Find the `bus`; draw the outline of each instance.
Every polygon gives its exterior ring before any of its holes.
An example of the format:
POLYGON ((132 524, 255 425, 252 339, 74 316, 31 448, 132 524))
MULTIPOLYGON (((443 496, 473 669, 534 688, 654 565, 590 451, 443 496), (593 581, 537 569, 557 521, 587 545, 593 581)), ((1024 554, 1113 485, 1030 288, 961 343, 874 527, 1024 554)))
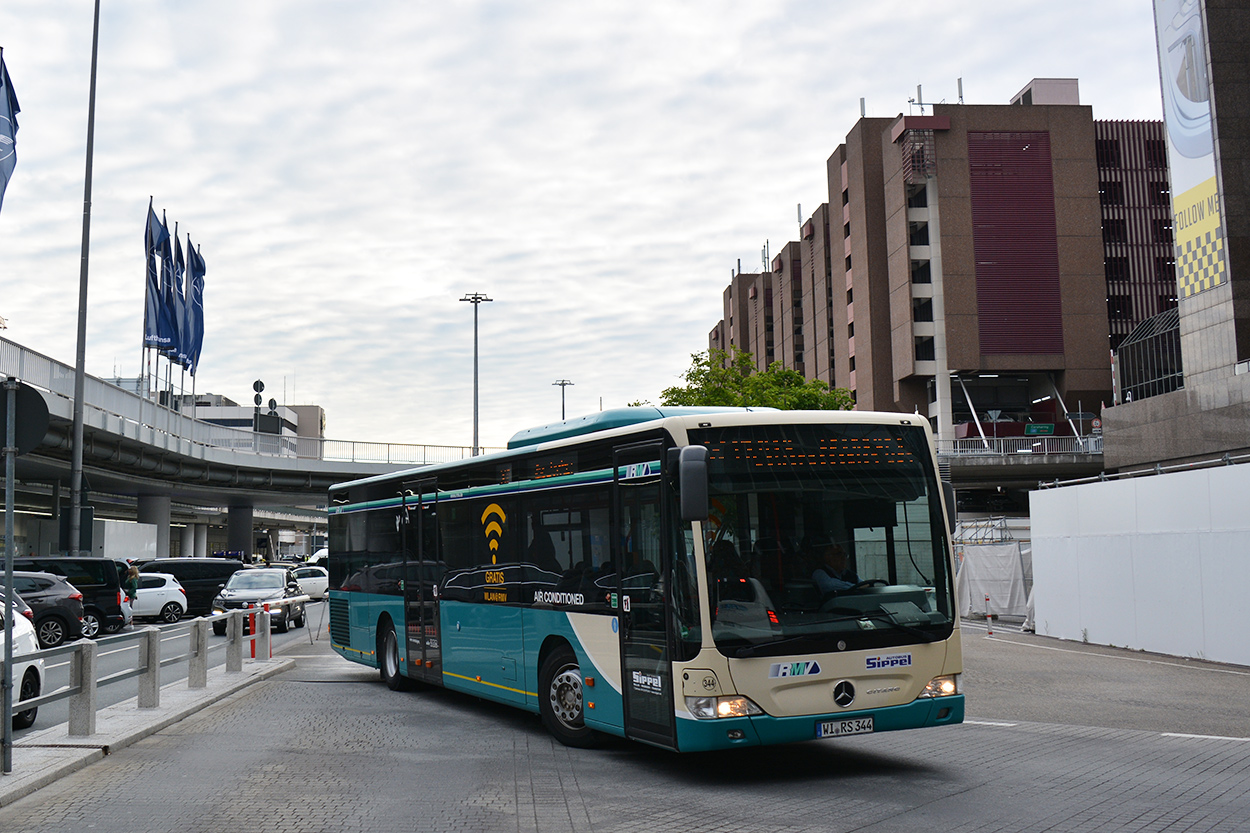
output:
POLYGON ((587 748, 607 734, 677 751, 702 751, 962 723, 962 658, 950 535, 954 493, 938 479, 931 427, 923 416, 873 412, 631 407, 520 431, 501 452, 335 485, 329 495, 330 634, 333 650, 350 660, 377 668, 387 687, 440 686, 530 711, 563 744, 587 748))

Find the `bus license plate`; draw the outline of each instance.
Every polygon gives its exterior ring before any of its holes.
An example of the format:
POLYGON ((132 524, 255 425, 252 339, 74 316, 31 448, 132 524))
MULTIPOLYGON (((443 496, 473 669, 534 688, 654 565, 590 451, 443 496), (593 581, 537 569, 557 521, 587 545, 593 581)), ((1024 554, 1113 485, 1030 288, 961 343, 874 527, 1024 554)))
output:
POLYGON ((869 717, 823 722, 817 725, 817 738, 874 733, 873 717, 869 717))

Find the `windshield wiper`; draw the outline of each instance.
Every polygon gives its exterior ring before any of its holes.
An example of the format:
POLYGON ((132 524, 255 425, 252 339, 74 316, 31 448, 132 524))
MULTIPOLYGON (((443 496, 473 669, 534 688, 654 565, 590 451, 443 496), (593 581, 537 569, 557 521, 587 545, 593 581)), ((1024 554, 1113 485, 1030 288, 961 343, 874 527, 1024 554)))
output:
POLYGON ((795 643, 809 641, 815 638, 811 635, 799 635, 778 640, 751 644, 735 649, 732 655, 736 658, 743 658, 753 656, 766 649, 770 650, 782 645, 790 645, 795 643))
POLYGON ((853 621, 865 619, 872 619, 880 621, 885 621, 903 631, 920 638, 927 642, 937 641, 938 637, 911 625, 898 621, 893 614, 886 611, 872 612, 868 611, 821 621, 819 623, 826 624, 853 621))

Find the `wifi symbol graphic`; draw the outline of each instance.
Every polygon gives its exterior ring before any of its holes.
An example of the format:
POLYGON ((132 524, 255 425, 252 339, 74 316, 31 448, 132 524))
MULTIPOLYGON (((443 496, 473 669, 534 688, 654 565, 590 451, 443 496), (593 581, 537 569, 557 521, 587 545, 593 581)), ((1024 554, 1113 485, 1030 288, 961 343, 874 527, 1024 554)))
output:
POLYGON ((492 564, 496 564, 496 556, 499 546, 499 541, 503 533, 502 523, 506 523, 506 515, 498 504, 492 503, 484 509, 481 520, 492 556, 492 564), (497 520, 491 519, 497 516, 497 520))

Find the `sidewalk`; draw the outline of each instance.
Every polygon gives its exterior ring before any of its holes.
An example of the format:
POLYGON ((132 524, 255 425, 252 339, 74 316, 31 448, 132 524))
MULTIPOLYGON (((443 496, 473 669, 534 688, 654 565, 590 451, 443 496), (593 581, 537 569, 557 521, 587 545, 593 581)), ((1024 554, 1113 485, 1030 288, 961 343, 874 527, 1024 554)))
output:
POLYGON ((130 745, 175 723, 251 685, 289 670, 295 666, 294 659, 276 659, 268 661, 245 661, 241 673, 211 672, 205 689, 190 690, 185 679, 161 687, 159 708, 139 710, 136 697, 99 710, 97 714, 96 733, 88 737, 71 738, 64 723, 28 735, 14 744, 11 773, 0 776, 0 806, 6 806, 50 783, 101 759, 113 751, 130 745))

